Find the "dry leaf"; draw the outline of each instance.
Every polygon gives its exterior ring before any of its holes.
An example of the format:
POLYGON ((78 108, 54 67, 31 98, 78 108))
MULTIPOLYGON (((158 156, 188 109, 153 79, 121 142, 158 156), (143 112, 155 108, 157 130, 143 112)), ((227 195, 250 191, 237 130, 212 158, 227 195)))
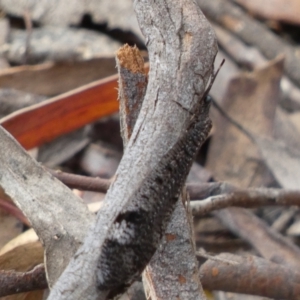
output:
POLYGON ((55 96, 59 94, 64 93, 81 86, 114 74, 116 73, 114 57, 102 57, 89 60, 72 62, 49 62, 42 64, 31 66, 19 66, 6 69, 0 71, 0 88, 11 88, 21 90, 29 93, 50 96, 55 96))
POLYGON ((35 242, 29 243, 17 247, 10 251, 5 253, 0 256, 0 270, 13 270, 21 272, 25 272, 30 270, 37 265, 43 262, 44 250, 40 242, 35 242))
MULTIPOLYGON (((229 85, 222 104, 225 112, 250 132, 267 136, 272 134, 274 118, 279 95, 279 87, 283 66, 283 60, 280 58, 275 60, 263 68, 250 73, 240 75, 231 81, 229 85)), ((225 180, 242 187, 247 187, 267 183, 271 180, 265 167, 262 163, 259 152, 251 140, 243 133, 222 116, 219 114, 219 118, 216 122, 216 132, 212 139, 208 155, 207 166, 218 180, 225 180)))
POLYGON ((28 230, 19 235, 13 239, 11 240, 1 248, 0 249, 0 256, 12 250, 17 247, 27 244, 31 243, 36 242, 38 241, 38 237, 35 232, 32 228, 28 230))
POLYGON ((1 297, 0 299, 3 300, 41 300, 43 299, 44 291, 42 290, 39 290, 35 291, 29 292, 17 294, 4 297, 1 297))
POLYGON ((286 144, 281 141, 277 141, 269 138, 255 136, 256 143, 260 150, 265 162, 266 163, 279 184, 280 184, 282 188, 289 189, 299 189, 300 183, 300 153, 299 149, 289 148, 286 144))
POLYGON ((24 148, 29 149, 50 141, 59 136, 72 131, 100 118, 118 111, 117 92, 117 76, 111 76, 106 79, 100 80, 77 89, 62 95, 45 101, 41 103, 18 111, 0 120, 0 124, 7 130, 21 143, 24 148))

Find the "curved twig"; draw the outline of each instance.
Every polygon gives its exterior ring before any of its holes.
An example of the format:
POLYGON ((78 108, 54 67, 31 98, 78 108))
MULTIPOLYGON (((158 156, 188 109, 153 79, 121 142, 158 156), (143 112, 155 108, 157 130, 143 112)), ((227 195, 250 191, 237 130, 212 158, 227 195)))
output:
POLYGON ((143 269, 154 253, 183 184, 195 154, 207 135, 210 127, 208 116, 208 104, 203 97, 206 84, 212 72, 213 61, 217 50, 215 37, 210 26, 194 1, 167 1, 139 0, 134 2, 135 10, 149 50, 150 65, 149 82, 144 102, 133 132, 117 172, 116 180, 107 193, 105 202, 97 218, 96 224, 89 232, 83 244, 51 292, 48 300, 77 299, 106 299, 110 291, 114 292, 124 284, 130 284, 143 269))

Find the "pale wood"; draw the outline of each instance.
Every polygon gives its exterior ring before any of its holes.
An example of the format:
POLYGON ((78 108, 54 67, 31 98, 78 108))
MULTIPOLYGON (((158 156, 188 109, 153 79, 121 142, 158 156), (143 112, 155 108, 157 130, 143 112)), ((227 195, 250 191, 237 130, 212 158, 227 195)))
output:
POLYGON ((71 190, 64 185, 43 169, 0 125, 0 138, 1 142, 0 153, 0 185, 4 191, 17 205, 28 219, 36 232, 45 249, 45 258, 47 269, 48 284, 51 287, 60 275, 80 245, 88 229, 94 220, 93 214, 89 212, 87 207, 82 200, 73 194, 71 190), (77 223, 80 219, 80 225, 77 223))

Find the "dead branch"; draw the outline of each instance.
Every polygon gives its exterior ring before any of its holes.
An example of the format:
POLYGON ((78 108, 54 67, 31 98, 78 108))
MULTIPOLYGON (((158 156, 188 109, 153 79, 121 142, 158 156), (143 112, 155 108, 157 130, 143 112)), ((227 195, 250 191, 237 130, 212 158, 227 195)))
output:
POLYGON ((48 287, 48 283, 47 283, 45 271, 44 264, 40 264, 33 269, 27 272, 4 271, 0 271, 0 297, 3 297, 9 295, 25 292, 41 289, 44 289, 48 287))
POLYGON ((299 286, 300 274, 294 269, 273 263, 261 258, 253 256, 244 256, 242 257, 227 253, 223 253, 215 257, 219 260, 213 259, 208 259, 205 263, 201 265, 200 271, 201 277, 201 281, 204 287, 209 290, 220 290, 229 292, 256 295, 274 299, 281 299, 298 300, 300 292, 300 284, 299 286), (235 264, 225 262, 229 260, 236 262, 235 264))
POLYGON ((199 201, 195 201, 191 202, 192 211, 194 215, 202 216, 211 212, 215 210, 222 209, 233 206, 248 208, 260 206, 281 205, 285 205, 289 206, 294 205, 300 206, 300 191, 287 190, 267 188, 250 188, 248 189, 238 190, 232 193, 216 196, 212 196, 206 199, 199 201))
POLYGON ((93 214, 88 211, 87 206, 66 187, 43 169, 0 125, 0 138, 1 142, 0 153, 0 184, 5 193, 12 199, 28 219, 45 247, 45 252, 48 282, 52 286, 79 246, 81 241, 94 219, 93 214), (80 220, 80 226, 78 226, 78 220, 80 220), (65 217, 67 212, 68 218, 65 217))
MULTIPOLYGON (((91 177, 68 173, 62 171, 58 171, 47 169, 48 172, 70 188, 73 188, 86 191, 91 191, 103 193, 106 193, 110 186, 112 180, 105 179, 98 177, 91 177)), ((191 183, 187 185, 187 187, 191 200, 195 200, 204 199, 211 196, 216 195, 227 193, 237 190, 237 188, 232 185, 228 183, 222 182, 214 182, 212 183, 191 183)))
POLYGON ((102 193, 106 193, 111 183, 111 180, 101 178, 97 177, 96 178, 85 176, 72 174, 60 171, 55 171, 47 168, 47 171, 52 175, 62 182, 67 186, 72 189, 73 188, 81 190, 98 192, 102 193))
MULTIPOLYGON (((249 208, 264 206, 300 206, 300 190, 295 190, 272 188, 258 188, 240 189, 228 183, 222 182, 215 182, 211 183, 191 183, 187 184, 187 190, 192 201, 191 204, 193 215, 205 215, 215 210, 221 209, 233 206, 249 208)), ((69 187, 82 190, 99 192, 106 193, 110 185, 110 180, 97 177, 97 178, 90 177, 50 170, 50 173, 60 180, 69 187)))
POLYGON ((116 288, 132 281, 150 259, 160 239, 160 230, 164 231, 168 216, 174 207, 173 200, 177 199, 196 148, 191 147, 186 151, 193 151, 187 156, 180 148, 188 145, 185 139, 194 134, 188 142, 197 137, 197 146, 206 136, 209 126, 206 114, 207 106, 203 98, 205 86, 212 71, 212 65, 217 49, 215 38, 208 23, 195 3, 188 1, 174 1, 156 2, 150 1, 134 1, 136 13, 149 50, 150 64, 149 83, 142 108, 116 175, 116 180, 107 193, 105 203, 98 214, 96 224, 88 234, 83 245, 78 251, 50 294, 49 299, 105 299, 110 291, 116 292, 116 288), (124 236, 116 231, 123 219, 125 226, 133 226, 134 230, 124 236), (131 250, 131 241, 137 243, 135 249, 141 254, 134 254, 136 264, 131 264, 132 258, 127 256, 131 250), (129 217, 133 213, 143 221, 138 227, 129 217), (202 132, 194 132, 194 114, 202 132), (202 131, 202 124, 206 129, 202 131), (120 262, 123 266, 120 270, 120 262))
MULTIPOLYGON (((188 215, 183 203, 182 196, 176 204, 175 209, 171 216, 166 232, 162 239, 161 243, 148 265, 143 274, 144 287, 146 295, 153 300, 158 299, 172 299, 184 292, 186 297, 190 299, 204 299, 204 296, 199 279, 198 268, 194 250, 192 225, 188 219, 188 215), (174 258, 173 252, 178 253, 174 258), (185 261, 180 258, 185 256, 185 261), (179 280, 184 277, 184 281, 179 280)), ((132 48, 126 45, 117 52, 117 62, 119 77, 119 93, 120 109, 121 131, 125 149, 130 138, 140 110, 146 90, 147 84, 147 76, 145 73, 143 60, 137 48, 132 48)))
MULTIPOLYGON (((239 256, 227 253, 223 253, 206 260, 201 266, 200 271, 200 279, 205 289, 212 290, 220 290, 229 292, 255 295, 267 297, 275 299, 280 299, 299 300, 300 287, 298 283, 300 279, 300 275, 297 271, 287 267, 273 263, 261 258, 253 256, 239 256)), ((43 289, 47 287, 47 283, 43 264, 39 264, 32 271, 26 272, 0 271, 0 283, 1 289, 0 296, 5 296, 32 290, 43 289), (1 279, 3 276, 3 282, 1 279)))
MULTIPOLYGON (((194 215, 204 215, 216 210, 234 206, 249 208, 261 206, 268 206, 272 205, 279 206, 300 206, 300 190, 295 190, 271 188, 258 188, 240 189, 228 183, 222 182, 215 182, 213 183, 193 183, 187 184, 187 189, 190 199, 195 201, 191 202, 192 211, 194 215)), ((100 178, 96 178, 84 176, 57 171, 49 170, 50 173, 69 187, 84 190, 105 193, 110 185, 110 180, 100 178)))

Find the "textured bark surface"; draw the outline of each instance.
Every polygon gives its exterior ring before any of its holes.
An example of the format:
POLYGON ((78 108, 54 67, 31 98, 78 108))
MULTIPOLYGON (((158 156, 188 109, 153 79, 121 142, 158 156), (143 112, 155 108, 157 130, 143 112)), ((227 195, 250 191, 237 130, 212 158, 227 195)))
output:
MULTIPOLYGON (((300 288, 299 282, 300 278, 300 274, 297 270, 271 262, 268 260, 254 256, 239 256, 228 253, 224 253, 207 260, 201 267, 200 271, 202 284, 208 290, 219 290, 232 292, 236 293, 256 295, 266 297, 273 299, 280 299, 299 300, 300 288)), ((260 297, 251 297, 251 299, 263 299, 260 297)))
MULTIPOLYGON (((206 84, 212 72, 213 62, 217 49, 214 33, 195 2, 191 1, 144 1, 134 1, 136 13, 149 50, 150 65, 149 82, 143 105, 132 135, 121 162, 116 175, 116 180, 108 191, 104 205, 98 214, 96 224, 89 233, 83 245, 78 251, 50 294, 49 299, 106 299, 108 292, 104 290, 113 285, 113 277, 108 278, 111 274, 112 269, 107 269, 107 262, 111 267, 114 261, 105 261, 102 255, 108 255, 113 243, 126 245, 128 239, 132 238, 137 227, 127 228, 121 233, 123 224, 128 224, 137 217, 137 222, 149 215, 123 214, 136 210, 137 196, 149 195, 141 203, 147 211, 151 212, 152 207, 165 207, 171 197, 177 199, 177 189, 180 188, 186 172, 189 168, 196 149, 186 148, 197 140, 197 146, 206 137, 209 126, 206 104, 203 98, 206 84), (204 121, 195 123, 195 115, 202 111, 204 121), (175 182, 170 176, 169 163, 175 167, 175 182), (155 177, 157 172, 162 176, 167 169, 167 179, 155 177), (116 233, 116 229, 120 229, 120 239, 110 235, 116 233), (180 174, 180 163, 179 156, 183 161, 183 175, 180 174), (161 197, 160 191, 170 193, 170 197, 161 197), (207 126, 201 134, 196 130, 201 130, 207 121, 207 126), (184 151, 191 152, 190 157, 184 157, 184 151), (163 198, 158 202, 154 200, 159 198, 163 198), (100 260, 100 268, 96 270, 100 260), (155 180, 157 185, 153 186, 155 180)), ((163 208, 151 222, 150 227, 163 222, 160 218, 165 217, 163 208)), ((122 270, 116 261, 116 269, 123 271, 118 273, 122 279, 123 272, 130 272, 128 265, 123 265, 122 270)), ((161 233, 153 231, 152 236, 147 237, 146 244, 152 239, 156 240, 161 233)), ((149 223, 141 223, 147 232, 149 223)), ((141 251, 148 260, 146 248, 141 251)), ((137 235, 137 242, 141 237, 137 235)), ((122 249, 118 253, 123 255, 122 249)), ((119 284, 117 277, 115 284, 119 284)), ((125 262, 130 265, 130 260, 125 262)))
POLYGON ((193 237, 192 222, 192 217, 188 208, 185 208, 181 197, 176 204, 175 208, 162 240, 158 248, 144 272, 143 277, 144 285, 147 299, 155 300, 172 299, 183 300, 187 299, 192 300, 201 300, 206 299, 199 279, 198 268, 198 263, 195 254, 195 247, 193 237))
POLYGON ((80 245, 88 229, 94 221, 94 215, 88 211, 86 206, 81 199, 75 196, 70 189, 65 186, 48 173, 25 151, 20 146, 1 126, 0 129, 0 138, 1 142, 0 153, 0 185, 4 191, 16 204, 22 211, 29 220, 43 244, 45 248, 45 259, 47 267, 48 284, 52 286, 69 262, 70 259, 74 254, 80 245), (80 220, 80 227, 77 221, 80 220))
MULTIPOLYGON (((185 191, 176 204, 165 233, 155 253, 143 274, 144 287, 147 295, 147 299, 200 299, 205 299, 199 279, 198 268, 193 240, 192 219, 189 209, 184 206, 183 200, 188 205, 188 196, 185 191)), ((136 47, 132 48, 126 45, 117 52, 117 62, 119 77, 119 91, 121 131, 125 148, 129 140, 142 105, 147 85, 147 77, 145 73, 143 60, 136 47)))

